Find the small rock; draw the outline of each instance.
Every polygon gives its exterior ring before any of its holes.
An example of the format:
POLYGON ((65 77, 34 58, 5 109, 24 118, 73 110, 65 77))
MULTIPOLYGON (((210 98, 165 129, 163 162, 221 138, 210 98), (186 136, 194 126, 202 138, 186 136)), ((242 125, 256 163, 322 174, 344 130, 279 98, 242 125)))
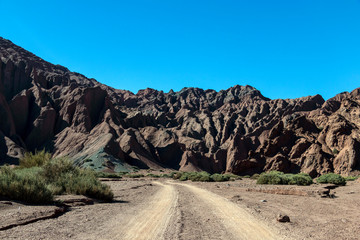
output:
POLYGON ((260 200, 260 202, 267 202, 267 200, 260 200))
POLYGON ((290 220, 289 216, 280 214, 277 216, 277 221, 280 222, 290 222, 290 220))
POLYGON ((354 191, 350 191, 350 192, 347 193, 349 194, 354 194, 355 192, 354 191))

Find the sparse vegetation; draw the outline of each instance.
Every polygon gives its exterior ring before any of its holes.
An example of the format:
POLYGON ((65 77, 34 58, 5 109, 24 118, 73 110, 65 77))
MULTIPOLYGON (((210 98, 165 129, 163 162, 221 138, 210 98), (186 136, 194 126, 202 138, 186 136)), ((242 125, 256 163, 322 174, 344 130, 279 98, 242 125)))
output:
POLYGON ((260 174, 256 174, 258 173, 254 174, 250 177, 250 179, 257 180, 259 178, 260 174))
POLYGON ((161 176, 162 175, 152 174, 154 173, 150 173, 146 175, 147 177, 160 178, 161 176))
POLYGON ((111 201, 113 198, 113 194, 109 186, 102 183, 97 179, 94 171, 90 170, 82 169, 73 165, 70 161, 64 158, 54 159, 49 159, 50 154, 43 151, 32 154, 28 154, 23 159, 21 167, 13 169, 9 167, 1 167, 0 172, 0 196, 6 197, 10 199, 23 201, 31 203, 47 203, 52 201, 54 195, 67 193, 84 195, 102 200, 111 201))
POLYGON ((223 174, 226 176, 230 178, 230 180, 242 180, 242 177, 238 175, 230 173, 226 173, 228 174, 223 174))
POLYGON ((211 182, 217 182, 233 180, 241 179, 241 177, 234 174, 212 174, 212 175, 208 173, 203 171, 204 172, 173 172, 168 176, 174 178, 172 179, 177 179, 181 181, 191 180, 192 181, 211 182))
POLYGON ((40 169, 35 167, 31 169, 13 169, 5 166, 0 168, 0 196, 2 196, 10 199, 24 201, 30 203, 38 203, 36 204, 52 202, 54 196, 47 186, 45 181, 42 177, 38 175, 40 169))
POLYGON ((127 174, 123 176, 125 176, 131 178, 140 178, 145 176, 142 174, 127 174))
POLYGON ((161 174, 160 177, 163 178, 172 178, 171 175, 167 174, 161 174))
POLYGON ((30 152, 26 152, 24 155, 24 157, 20 158, 19 162, 19 166, 22 168, 23 168, 39 167, 44 165, 51 160, 51 154, 45 151, 45 149, 41 151, 37 151, 34 153, 30 152))
POLYGON ((346 185, 346 179, 340 175, 339 174, 331 173, 327 173, 329 174, 320 175, 322 176, 318 177, 316 181, 319 183, 329 183, 337 185, 341 185, 342 186, 346 185))
POLYGON ((339 152, 335 147, 332 151, 334 155, 337 155, 339 152))
POLYGON ((95 172, 96 177, 99 178, 122 178, 123 173, 115 173, 99 172, 95 172))
POLYGON ((346 179, 344 180, 349 181, 353 181, 357 180, 360 176, 348 176, 344 178, 346 179))
POLYGON ((284 174, 283 172, 275 171, 270 171, 272 172, 264 173, 260 174, 257 180, 257 184, 265 184, 286 185, 303 185, 301 186, 311 185, 313 182, 312 178, 307 174, 303 173, 295 174, 284 174))
POLYGON ((212 180, 216 182, 218 182, 229 181, 230 179, 230 177, 226 175, 222 174, 213 174, 211 177, 212 180))

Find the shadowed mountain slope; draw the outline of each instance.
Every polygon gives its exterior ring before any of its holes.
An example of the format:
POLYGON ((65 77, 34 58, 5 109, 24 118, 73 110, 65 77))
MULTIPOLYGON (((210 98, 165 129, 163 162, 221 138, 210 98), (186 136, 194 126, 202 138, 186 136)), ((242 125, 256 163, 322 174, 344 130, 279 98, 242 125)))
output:
POLYGON ((305 172, 314 176, 330 171, 347 174, 360 168, 360 120, 360 89, 339 94, 325 102, 323 98, 319 95, 293 99, 268 99, 252 86, 235 86, 219 92, 194 88, 185 88, 178 92, 166 93, 152 89, 141 90, 136 95, 128 91, 114 89, 77 73, 70 72, 67 68, 47 62, 7 40, 0 37, 0 163, 16 164, 25 151, 32 151, 45 148, 58 156, 69 156, 79 165, 93 168, 97 170, 120 171, 129 170, 133 166, 156 169, 167 168, 179 169, 184 171, 203 170, 211 172, 231 172, 239 174, 250 174, 267 170, 278 170, 288 172, 305 172))

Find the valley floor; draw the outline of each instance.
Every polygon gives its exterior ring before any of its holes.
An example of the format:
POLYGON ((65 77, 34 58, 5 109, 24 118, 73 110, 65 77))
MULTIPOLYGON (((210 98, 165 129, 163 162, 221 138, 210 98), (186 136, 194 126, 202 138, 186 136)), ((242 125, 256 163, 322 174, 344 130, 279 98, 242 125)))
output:
POLYGON ((359 239, 360 229, 358 222, 360 215, 359 207, 360 187, 360 182, 349 182, 347 186, 336 188, 335 198, 321 198, 318 193, 324 186, 314 185, 308 187, 288 186, 272 186, 256 185, 254 180, 246 179, 231 182, 213 183, 205 183, 183 182, 164 179, 123 179, 119 181, 107 181, 115 193, 115 203, 96 203, 92 205, 73 205, 68 212, 57 217, 46 219, 23 225, 16 226, 14 223, 44 215, 55 206, 29 206, 14 202, 10 205, 0 201, 0 239, 144 239, 170 239, 188 240, 195 239, 330 239, 359 239), (275 220, 279 213, 288 215, 292 220, 288 223, 281 223, 275 220))

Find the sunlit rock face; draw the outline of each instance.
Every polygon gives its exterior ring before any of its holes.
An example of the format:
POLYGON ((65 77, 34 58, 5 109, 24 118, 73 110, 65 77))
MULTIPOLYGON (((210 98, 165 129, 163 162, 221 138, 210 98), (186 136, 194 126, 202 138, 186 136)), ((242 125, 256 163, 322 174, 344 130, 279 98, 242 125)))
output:
POLYGON ((270 170, 278 170, 286 172, 306 172, 313 176, 331 171, 344 174, 360 169, 359 159, 360 155, 360 88, 350 93, 342 93, 326 101, 319 95, 293 99, 268 99, 252 86, 235 86, 219 92, 194 88, 185 88, 178 92, 171 91, 166 93, 152 89, 141 90, 136 95, 128 91, 114 89, 77 73, 70 72, 67 68, 47 62, 7 40, 0 38, 0 163, 16 164, 25 151, 32 151, 45 148, 56 156, 68 156, 77 164, 98 170, 117 171, 127 171, 133 166, 156 169, 167 168, 188 171, 231 172, 239 174, 249 174, 270 170))

